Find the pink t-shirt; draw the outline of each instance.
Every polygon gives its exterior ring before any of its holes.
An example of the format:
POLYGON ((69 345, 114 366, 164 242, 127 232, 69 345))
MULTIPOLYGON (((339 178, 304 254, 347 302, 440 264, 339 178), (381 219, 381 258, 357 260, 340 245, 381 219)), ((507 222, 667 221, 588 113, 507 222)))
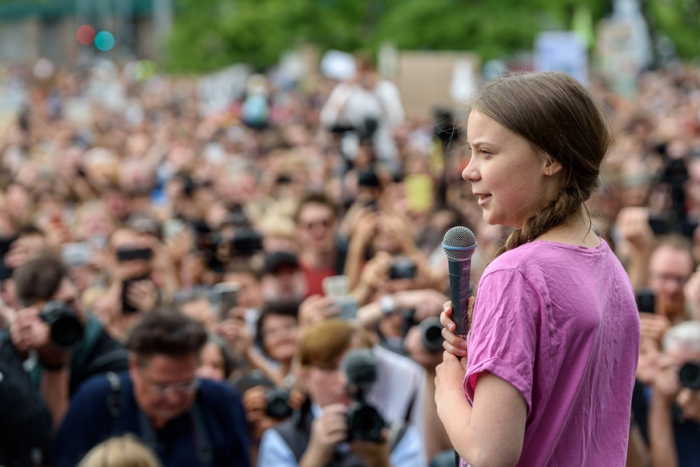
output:
POLYGON ((468 339, 468 363, 464 386, 468 398, 472 402, 479 372, 488 371, 513 385, 523 396, 528 408, 523 449, 517 467, 565 467, 588 466, 624 467, 628 441, 632 393, 639 350, 640 324, 633 291, 627 274, 605 241, 595 249, 536 240, 504 253, 489 265, 480 281, 471 330, 468 339))

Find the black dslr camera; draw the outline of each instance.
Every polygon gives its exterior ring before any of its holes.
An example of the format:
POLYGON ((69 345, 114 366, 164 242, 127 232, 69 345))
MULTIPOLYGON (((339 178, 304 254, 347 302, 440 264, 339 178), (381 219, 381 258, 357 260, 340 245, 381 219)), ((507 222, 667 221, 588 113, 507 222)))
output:
POLYGON ((680 369, 679 373, 679 377, 681 385, 687 388, 694 390, 700 390, 700 362, 692 362, 686 364, 680 369))
POLYGON ((290 393, 288 390, 281 388, 271 388, 266 395, 267 404, 266 411, 266 415, 277 420, 283 420, 292 415, 293 411, 289 403, 290 393))
POLYGON ((369 387, 377 381, 378 366, 375 358, 369 349, 356 349, 348 352, 341 363, 342 370, 346 373, 349 385, 356 401, 347 409, 346 415, 348 422, 348 437, 347 441, 358 440, 381 442, 383 429, 387 426, 385 421, 376 408, 365 401, 365 394, 369 387))
POLYGON ((266 415, 277 420, 282 420, 287 418, 292 415, 293 411, 289 403, 290 399, 290 393, 287 389, 279 388, 259 370, 254 370, 237 380, 234 385, 238 391, 242 394, 251 389, 260 386, 264 388, 266 400, 266 415))
POLYGON ((404 332, 404 336, 407 335, 410 328, 416 325, 419 327, 423 344, 428 352, 433 353, 442 352, 444 339, 442 332, 443 327, 438 317, 430 317, 418 322, 415 318, 415 310, 406 310, 404 313, 404 321, 403 326, 404 332))
POLYGON ((78 346, 83 337, 84 331, 83 325, 75 315, 74 311, 64 302, 60 301, 50 301, 44 306, 39 315, 41 319, 47 323, 50 329, 51 341, 57 347, 64 349, 73 349, 78 346))
POLYGON ((391 280, 410 279, 415 279, 417 271, 417 267, 415 263, 412 259, 403 257, 398 257, 394 259, 389 271, 389 277, 391 280))

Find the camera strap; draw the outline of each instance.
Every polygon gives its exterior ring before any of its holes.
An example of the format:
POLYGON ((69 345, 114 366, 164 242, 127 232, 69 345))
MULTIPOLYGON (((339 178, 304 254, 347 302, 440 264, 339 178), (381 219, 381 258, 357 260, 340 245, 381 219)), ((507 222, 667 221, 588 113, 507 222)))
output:
POLYGON ((410 426, 410 424, 402 420, 397 420, 390 425, 389 429, 388 438, 387 440, 390 451, 391 452, 396 448, 401 441, 405 435, 407 431, 410 426))
MULTIPOLYGON (((191 410, 190 415, 192 423, 193 439, 201 467, 213 467, 213 454, 208 435, 202 414, 196 400, 191 410)), ((143 411, 138 408, 138 417, 139 427, 141 434, 141 441, 155 453, 159 452, 158 447, 158 443, 150 421, 143 411)))
POLYGON ((124 403, 124 399, 121 387, 121 382, 118 375, 114 372, 107 372, 105 375, 110 385, 110 391, 106 401, 108 411, 112 419, 112 431, 117 420, 120 416, 122 412, 124 403))
MULTIPOLYGON (((209 437, 201 410, 196 399, 190 413, 192 424, 193 439, 201 467, 213 467, 213 452, 211 446, 209 437)), ((106 401, 108 411, 112 419, 112 431, 114 431, 117 419, 121 416, 124 406, 124 396, 121 381, 118 375, 113 372, 106 372, 105 375, 109 382, 110 386, 110 392, 106 401)), ((140 433, 140 440, 154 453, 158 453, 158 443, 150 421, 140 408, 137 407, 137 415, 140 433)))

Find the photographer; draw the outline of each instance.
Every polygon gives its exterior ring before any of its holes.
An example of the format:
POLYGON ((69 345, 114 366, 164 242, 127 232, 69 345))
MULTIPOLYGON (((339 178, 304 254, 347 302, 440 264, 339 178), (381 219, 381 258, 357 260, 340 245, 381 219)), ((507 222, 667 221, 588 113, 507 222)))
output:
MULTIPOLYGON (((397 171, 399 164, 396 145, 390 132, 404 121, 404 113, 399 93, 396 85, 387 80, 380 79, 368 57, 358 54, 355 58, 356 74, 351 80, 339 84, 334 88, 320 114, 320 119, 323 126, 331 130, 350 133, 344 137, 347 141, 346 146, 358 146, 361 139, 368 139, 373 142, 380 160, 393 172, 397 171)), ((357 154, 347 154, 351 160, 357 154)))
POLYGON ((677 467, 700 465, 700 370, 700 323, 692 321, 674 326, 665 333, 663 339, 663 350, 650 398, 649 421, 650 454, 652 467, 677 467))
POLYGON ((49 255, 43 255, 18 266, 13 275, 18 299, 26 308, 18 310, 16 319, 11 328, 12 343, 20 355, 28 360, 25 366, 31 368, 30 373, 34 384, 40 388, 51 411, 55 426, 60 422, 68 404, 68 396, 76 391, 82 382, 94 375, 109 371, 121 371, 127 368, 127 358, 125 349, 110 337, 95 318, 84 313, 80 306, 75 286, 68 277, 59 259, 49 255))
MULTIPOLYGON (((0 465, 7 467, 34 467, 42 458, 50 440, 52 429, 51 415, 38 390, 32 385, 29 375, 23 367, 23 358, 14 346, 9 336, 4 330, 0 329, 0 394, 0 454, 0 465)), ((53 374, 45 379, 48 381, 58 379, 59 383, 63 376, 59 374, 53 374)))
POLYGON ((111 282, 108 292, 102 299, 103 309, 98 317, 114 338, 123 340, 131 327, 141 314, 153 310, 158 306, 161 296, 173 291, 174 287, 169 278, 172 274, 172 268, 168 266, 170 257, 157 239, 129 228, 122 228, 115 231, 109 239, 106 261, 110 276, 111 282))
POLYGON ((416 428, 409 425, 405 430, 382 430, 379 442, 356 439, 348 442, 349 433, 347 411, 353 400, 348 384, 348 376, 340 369, 341 361, 350 350, 368 346, 362 332, 347 322, 336 320, 328 320, 309 326, 301 339, 299 346, 300 369, 298 374, 308 393, 309 399, 290 419, 265 432, 261 442, 258 466, 287 466, 318 467, 332 465, 354 465, 376 467, 404 467, 425 465, 422 441, 416 428), (390 432, 402 434, 388 440, 390 432))

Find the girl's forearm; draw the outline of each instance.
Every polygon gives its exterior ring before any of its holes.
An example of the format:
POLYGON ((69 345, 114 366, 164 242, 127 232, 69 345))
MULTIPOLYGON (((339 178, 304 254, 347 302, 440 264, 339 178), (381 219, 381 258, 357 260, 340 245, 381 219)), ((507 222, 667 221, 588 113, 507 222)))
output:
POLYGON ((462 458, 466 460, 473 458, 469 449, 475 447, 469 442, 472 408, 462 391, 455 391, 445 400, 441 401, 437 411, 452 445, 462 458))

